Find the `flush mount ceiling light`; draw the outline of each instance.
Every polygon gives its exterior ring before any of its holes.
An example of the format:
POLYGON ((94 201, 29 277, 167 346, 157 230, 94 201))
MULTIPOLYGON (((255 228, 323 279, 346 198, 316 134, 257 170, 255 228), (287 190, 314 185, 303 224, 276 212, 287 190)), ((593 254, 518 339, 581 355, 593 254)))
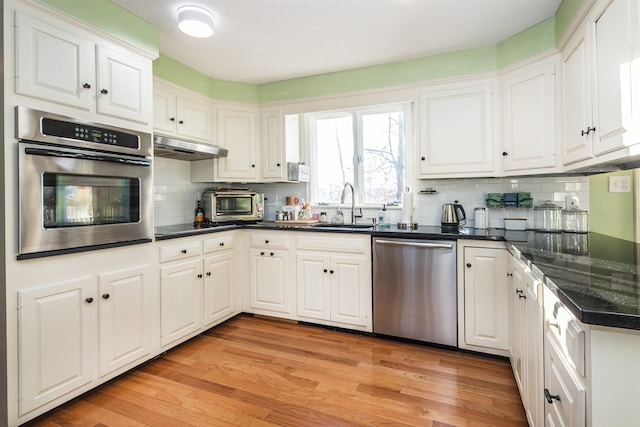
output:
POLYGON ((203 38, 211 37, 214 32, 214 18, 212 14, 205 9, 195 6, 183 6, 178 9, 178 25, 180 30, 191 37, 203 38))

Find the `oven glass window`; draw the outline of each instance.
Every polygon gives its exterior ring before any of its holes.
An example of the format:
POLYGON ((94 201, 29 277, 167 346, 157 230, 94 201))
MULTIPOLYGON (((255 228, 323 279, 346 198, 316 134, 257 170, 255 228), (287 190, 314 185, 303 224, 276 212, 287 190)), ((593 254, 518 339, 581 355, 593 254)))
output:
POLYGON ((216 199, 216 211, 218 216, 223 215, 251 215, 253 212, 253 208, 252 204, 253 198, 250 196, 242 196, 224 197, 218 196, 216 199))
POLYGON ((45 229, 67 227, 108 224, 133 223, 140 221, 140 180, 136 178, 48 173, 44 173, 43 178, 43 225, 45 229))

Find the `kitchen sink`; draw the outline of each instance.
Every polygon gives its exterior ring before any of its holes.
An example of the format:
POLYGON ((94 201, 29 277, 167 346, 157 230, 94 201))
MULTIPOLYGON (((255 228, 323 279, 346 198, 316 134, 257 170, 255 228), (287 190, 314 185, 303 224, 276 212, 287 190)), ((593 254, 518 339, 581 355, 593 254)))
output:
POLYGON ((351 229, 366 229, 371 228, 374 226, 371 224, 340 224, 324 223, 320 223, 322 224, 317 224, 313 225, 313 227, 324 228, 330 228, 351 229))

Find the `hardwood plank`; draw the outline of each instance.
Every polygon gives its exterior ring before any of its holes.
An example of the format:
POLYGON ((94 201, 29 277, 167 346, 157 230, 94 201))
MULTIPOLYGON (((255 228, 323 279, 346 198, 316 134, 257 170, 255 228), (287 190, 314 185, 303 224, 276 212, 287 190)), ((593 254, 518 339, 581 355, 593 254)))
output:
POLYGON ((527 426, 526 419, 510 366, 505 360, 305 325, 246 315, 241 315, 168 352, 109 383, 70 402, 33 421, 27 425, 52 427, 103 426, 260 426, 415 426, 438 427, 461 426, 527 426))

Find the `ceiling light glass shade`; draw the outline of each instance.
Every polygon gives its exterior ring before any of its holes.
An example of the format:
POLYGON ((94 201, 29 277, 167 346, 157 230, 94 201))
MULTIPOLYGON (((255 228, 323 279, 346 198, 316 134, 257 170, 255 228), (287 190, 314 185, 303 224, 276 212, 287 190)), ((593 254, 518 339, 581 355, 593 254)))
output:
POLYGON ((191 37, 203 38, 211 37, 214 32, 214 16, 206 10, 195 6, 184 6, 178 9, 178 25, 180 30, 191 37))

